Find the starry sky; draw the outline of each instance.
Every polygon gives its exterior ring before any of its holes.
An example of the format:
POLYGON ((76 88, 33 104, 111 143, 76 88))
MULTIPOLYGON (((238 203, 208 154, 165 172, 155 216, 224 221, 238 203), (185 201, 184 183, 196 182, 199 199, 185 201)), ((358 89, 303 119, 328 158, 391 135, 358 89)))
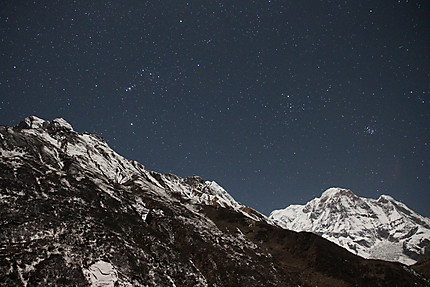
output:
POLYGON ((360 196, 377 198, 380 194, 389 194, 423 215, 430 217, 430 1, 278 1, 274 0, 244 1, 97 1, 73 1, 69 0, 29 1, 0 1, 0 124, 14 126, 27 116, 35 115, 48 120, 62 116, 78 131, 86 131, 102 135, 113 149, 127 158, 139 161, 148 169, 182 176, 199 175, 205 179, 217 181, 237 200, 267 215, 273 210, 292 204, 302 204, 321 194, 327 187, 336 186, 348 188, 360 196))

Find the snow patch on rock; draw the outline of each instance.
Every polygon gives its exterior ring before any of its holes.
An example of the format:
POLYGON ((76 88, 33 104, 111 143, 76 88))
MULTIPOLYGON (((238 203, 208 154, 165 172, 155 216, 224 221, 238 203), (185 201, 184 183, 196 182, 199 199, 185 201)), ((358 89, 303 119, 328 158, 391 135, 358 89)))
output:
POLYGON ((82 270, 89 283, 93 287, 114 287, 116 282, 118 281, 118 274, 115 268, 111 263, 101 260, 99 260, 87 268, 82 270))

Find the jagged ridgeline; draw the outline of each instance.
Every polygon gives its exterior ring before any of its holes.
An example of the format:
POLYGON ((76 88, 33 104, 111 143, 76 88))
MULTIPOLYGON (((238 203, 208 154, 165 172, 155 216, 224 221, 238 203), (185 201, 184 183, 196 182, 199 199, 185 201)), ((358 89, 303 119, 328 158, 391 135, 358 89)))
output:
POLYGON ((183 178, 170 174, 161 174, 147 170, 139 163, 123 158, 112 150, 100 136, 74 131, 71 125, 62 119, 47 121, 34 117, 29 117, 15 127, 0 126, 0 225, 0 285, 5 286, 430 286, 424 276, 425 264, 416 269, 397 263, 364 259, 315 234, 290 231, 277 226, 262 214, 237 202, 217 183, 196 177, 183 178))

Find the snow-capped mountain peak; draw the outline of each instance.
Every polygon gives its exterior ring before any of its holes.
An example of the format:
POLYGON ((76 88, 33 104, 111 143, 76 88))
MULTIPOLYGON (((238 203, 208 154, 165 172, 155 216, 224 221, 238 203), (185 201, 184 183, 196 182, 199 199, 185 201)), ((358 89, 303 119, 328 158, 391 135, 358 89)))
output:
POLYGON ((52 120, 51 125, 52 125, 57 128, 63 128, 67 130, 73 131, 73 128, 65 119, 61 118, 54 118, 56 119, 52 120))
POLYGON ((321 197, 313 199, 304 205, 292 205, 284 209, 273 211, 269 218, 284 228, 299 231, 309 231, 320 235, 358 255, 368 258, 374 258, 411 264, 430 254, 430 220, 410 210, 407 206, 388 195, 381 195, 377 200, 373 199, 358 197, 350 190, 342 188, 330 188, 322 193, 321 197))
POLYGON ((73 131, 72 125, 68 123, 65 119, 61 118, 56 118, 51 121, 51 122, 40 118, 36 116, 31 116, 26 118, 22 121, 20 123, 17 127, 23 129, 41 129, 49 127, 52 129, 60 129, 62 128, 68 130, 73 131))
POLYGON ((346 194, 351 195, 355 195, 349 190, 338 187, 333 187, 328 189, 322 193, 321 198, 328 197, 330 197, 338 195, 344 195, 346 194))
POLYGON ((20 129, 21 128, 41 128, 45 125, 49 124, 50 123, 36 116, 31 116, 26 118, 19 124, 20 129))
POLYGON ((172 174, 162 174, 147 170, 138 162, 126 159, 111 149, 102 137, 88 133, 80 133, 73 130, 72 125, 62 118, 57 118, 50 121, 44 120, 36 116, 31 116, 26 118, 10 131, 19 145, 8 148, 0 148, 2 155, 13 157, 12 162, 17 164, 31 153, 37 154, 52 171, 58 168, 73 174, 77 174, 77 179, 83 179, 90 174, 97 179, 97 184, 113 197, 114 193, 108 187, 111 183, 118 184, 138 184, 145 188, 153 190, 158 190, 162 193, 169 192, 177 195, 194 203, 232 208, 251 218, 267 220, 265 216, 257 212, 250 212, 248 208, 237 202, 230 194, 214 181, 205 181, 197 176, 182 178, 172 174), (69 164, 72 160, 78 164, 69 164), (27 147, 28 142, 35 142, 27 147), (40 149, 40 142, 44 147, 40 149), (142 182, 142 178, 147 179, 142 182))
POLYGON ((381 195, 378 199, 378 201, 395 201, 394 198, 388 195, 381 195))

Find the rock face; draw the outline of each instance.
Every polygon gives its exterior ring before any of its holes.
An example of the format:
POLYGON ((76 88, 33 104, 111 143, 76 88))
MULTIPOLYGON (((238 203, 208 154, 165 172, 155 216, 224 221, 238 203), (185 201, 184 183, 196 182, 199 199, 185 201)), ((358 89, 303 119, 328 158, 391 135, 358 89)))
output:
POLYGON ((320 198, 316 198, 304 205, 292 205, 284 209, 273 211, 269 217, 279 225, 287 229, 297 231, 308 231, 319 235, 345 248, 353 253, 364 257, 392 261, 397 261, 408 265, 426 257, 430 256, 430 220, 416 213, 403 204, 386 195, 379 196, 378 200, 358 197, 349 190, 340 188, 330 188, 323 193, 320 198))
POLYGON ((196 176, 183 178, 170 174, 161 174, 147 170, 139 163, 125 159, 110 149, 102 138, 93 134, 75 132, 70 124, 62 119, 47 121, 31 116, 14 128, 0 125, 0 286, 281 286, 428 286, 428 280, 412 269, 397 263, 363 259, 312 233, 299 233, 282 229, 258 212, 237 202, 219 185, 196 176))

